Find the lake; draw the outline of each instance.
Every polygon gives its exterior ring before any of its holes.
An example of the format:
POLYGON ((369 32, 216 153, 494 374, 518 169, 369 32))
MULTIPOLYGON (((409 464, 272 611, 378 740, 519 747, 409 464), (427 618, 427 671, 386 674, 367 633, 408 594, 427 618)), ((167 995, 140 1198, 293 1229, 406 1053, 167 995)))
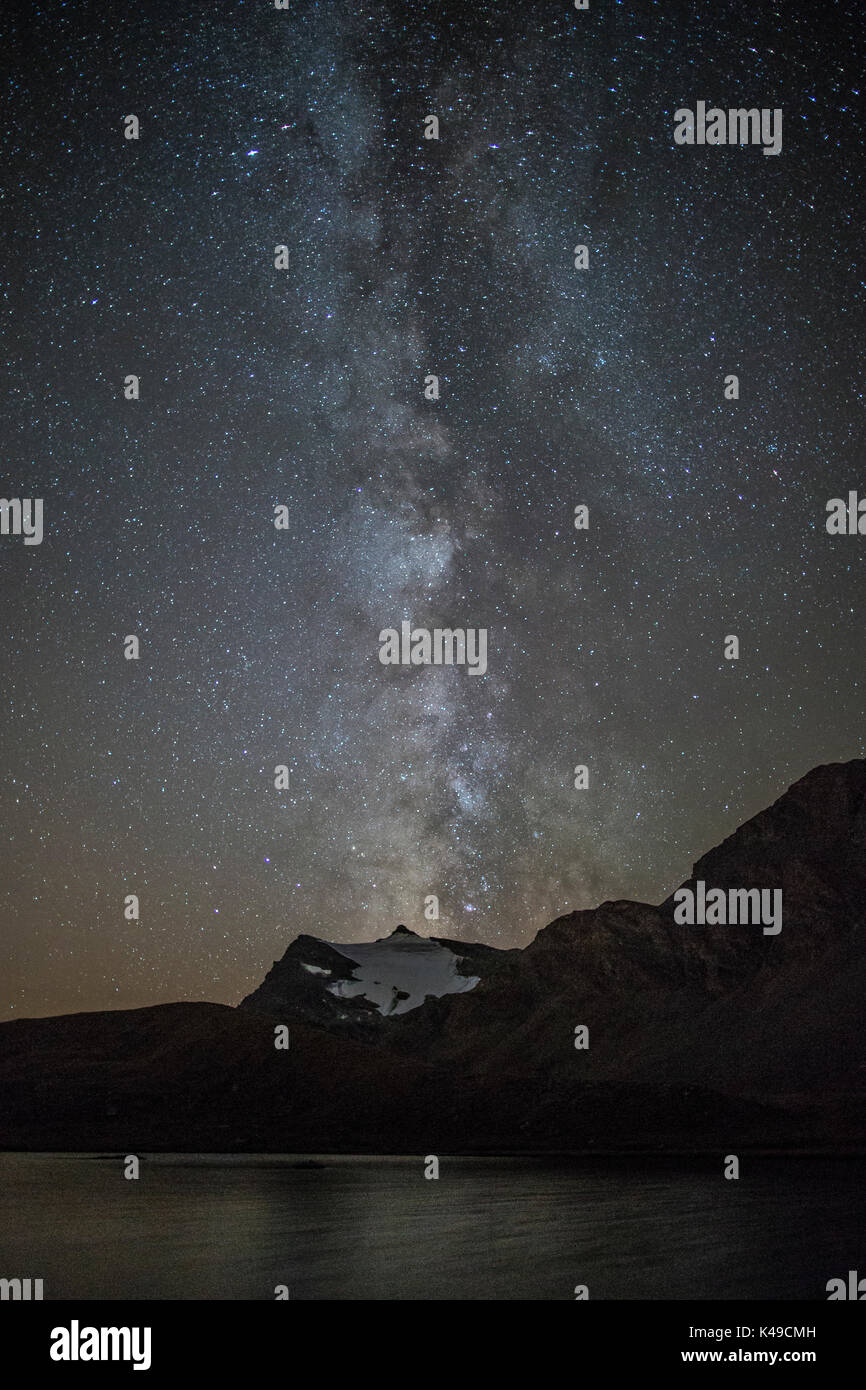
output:
POLYGON ((273 1300, 276 1285, 287 1285, 293 1300, 573 1300, 575 1285, 588 1285, 590 1299, 826 1299, 826 1280, 866 1266, 866 1160, 742 1158, 739 1181, 723 1180, 721 1160, 440 1158, 440 1179, 425 1180, 423 1157, 159 1155, 142 1157, 140 1179, 126 1180, 121 1157, 0 1154, 0 1277, 42 1278, 47 1299, 273 1300))

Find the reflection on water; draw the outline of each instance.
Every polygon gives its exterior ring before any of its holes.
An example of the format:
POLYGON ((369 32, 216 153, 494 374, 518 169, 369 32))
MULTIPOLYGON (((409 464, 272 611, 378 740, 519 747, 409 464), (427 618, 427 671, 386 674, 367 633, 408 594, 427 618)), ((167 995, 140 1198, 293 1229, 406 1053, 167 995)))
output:
POLYGON ((291 1299, 535 1299, 572 1300, 576 1284, 587 1284, 591 1299, 777 1298, 826 1299, 826 1281, 863 1266, 866 1222, 866 1161, 742 1159, 740 1181, 724 1181, 721 1163, 633 1160, 578 1162, 440 1157, 440 1180, 425 1180, 423 1158, 323 1157, 317 1160, 270 1156, 164 1155, 142 1159, 140 1180, 124 1180, 122 1158, 0 1154, 0 1277, 43 1278, 46 1299, 273 1299, 276 1285, 288 1285, 291 1299))

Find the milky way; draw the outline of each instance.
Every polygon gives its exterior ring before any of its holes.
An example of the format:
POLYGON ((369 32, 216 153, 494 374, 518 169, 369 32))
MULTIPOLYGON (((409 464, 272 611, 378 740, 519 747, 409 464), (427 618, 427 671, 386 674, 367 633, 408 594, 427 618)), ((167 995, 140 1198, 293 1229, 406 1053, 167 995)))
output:
POLYGON ((864 755, 862 538, 826 535, 825 501, 866 483, 862 471, 862 358, 853 341, 861 305, 858 5, 796 11, 781 3, 517 5, 242 3, 214 6, 38 6, 5 25, 3 470, 0 496, 44 498, 43 545, 1 537, 3 1013, 6 1017, 204 997, 235 1003, 301 930, 346 943, 388 934, 398 921, 424 933, 520 946, 556 914, 614 897, 661 900, 704 852, 816 763, 864 755), (488 629, 488 671, 380 665, 378 632, 406 621, 488 629), (784 110, 783 151, 675 145, 674 111, 697 102, 784 110), (140 895, 141 921, 124 920, 123 899, 140 895), (140 636, 141 660, 124 660, 125 635, 140 636), (141 400, 123 398, 126 374, 140 376, 141 400), (740 400, 723 398, 726 374, 740 376, 740 400), (424 920, 426 895, 439 896, 439 922, 424 920), (139 116, 140 140, 124 139, 126 114, 139 116), (589 530, 574 530, 575 505, 589 506, 589 530), (740 660, 724 659, 726 635, 739 635, 740 660), (574 790, 575 765, 589 767, 589 789, 574 790), (427 116, 439 117, 439 140, 423 138, 427 116), (439 400, 424 398, 428 375, 439 376, 439 400), (289 766, 288 790, 273 786, 278 764, 289 766), (288 246, 288 269, 275 269, 275 246, 288 246))

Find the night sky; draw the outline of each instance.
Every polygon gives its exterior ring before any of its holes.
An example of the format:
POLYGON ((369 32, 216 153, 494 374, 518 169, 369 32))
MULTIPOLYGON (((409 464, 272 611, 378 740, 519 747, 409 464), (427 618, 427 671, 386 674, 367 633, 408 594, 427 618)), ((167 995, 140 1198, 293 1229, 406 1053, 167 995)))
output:
POLYGON ((387 935, 399 921, 422 933, 522 946, 556 914, 616 897, 661 901, 703 853, 817 764, 866 754, 863 537, 826 534, 826 501, 863 488, 862 308, 861 6, 592 0, 587 13, 567 4, 316 3, 92 4, 29 4, 3 19, 1 496, 44 499, 44 543, 0 536, 0 813, 3 1018, 201 998, 237 1003, 300 931, 344 942, 387 935), (783 109, 783 149, 675 146, 673 112, 697 103, 783 109), (401 624, 488 629, 488 671, 381 665, 378 633, 401 624), (141 400, 124 400, 123 378, 140 375, 141 400), (440 921, 424 921, 423 898, 440 896, 440 921), (123 919, 128 893, 140 895, 141 921, 123 919), (141 660, 124 660, 125 635, 140 637, 141 660), (740 400, 724 400, 726 374, 740 376, 740 400), (574 530, 575 505, 590 507, 589 531, 574 530), (740 660, 724 660, 726 635, 740 636, 740 660), (574 765, 589 766, 590 788, 573 789, 574 765), (128 113, 140 118, 140 140, 123 138, 128 113), (290 767, 289 790, 274 789, 276 765, 290 767), (440 376, 440 399, 424 399, 427 375, 440 376), (589 247, 589 269, 574 269, 575 245, 589 247), (289 246, 289 269, 274 269, 276 245, 289 246), (274 529, 275 506, 289 507, 288 529, 274 529), (441 139, 422 138, 434 113, 441 139))

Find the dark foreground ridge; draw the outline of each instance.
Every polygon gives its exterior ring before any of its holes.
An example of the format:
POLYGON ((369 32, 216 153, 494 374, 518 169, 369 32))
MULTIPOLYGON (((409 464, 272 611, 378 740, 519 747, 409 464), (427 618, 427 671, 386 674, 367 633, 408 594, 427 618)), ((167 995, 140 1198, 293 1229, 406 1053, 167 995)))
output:
POLYGON ((560 917, 523 950, 501 951, 479 944, 419 936, 402 926, 380 942, 349 946, 300 935, 239 1008, 195 1002, 0 1024, 0 1148, 34 1150, 417 1152, 687 1151, 746 1148, 845 1152, 866 1149, 866 760, 818 767, 697 863, 685 887, 783 889, 783 926, 777 935, 764 935, 760 925, 677 925, 673 896, 659 907, 624 900, 560 917), (274 1048, 275 1026, 291 1030, 288 1051, 274 1048), (575 1048, 575 1028, 589 1029, 589 1048, 575 1048))

